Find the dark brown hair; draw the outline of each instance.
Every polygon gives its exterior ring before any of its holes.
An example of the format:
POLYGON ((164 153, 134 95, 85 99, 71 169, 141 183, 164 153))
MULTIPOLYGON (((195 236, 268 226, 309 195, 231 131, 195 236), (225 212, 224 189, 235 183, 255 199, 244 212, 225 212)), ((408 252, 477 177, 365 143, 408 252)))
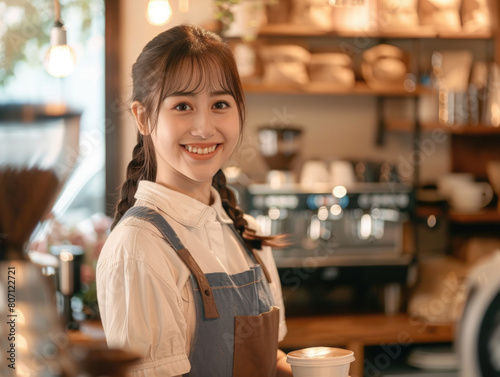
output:
MULTIPOLYGON (((148 43, 143 49, 132 68, 133 89, 132 101, 139 101, 144 108, 145 116, 155 129, 161 104, 166 97, 174 93, 188 90, 203 90, 205 85, 215 88, 222 88, 233 96, 237 104, 241 129, 245 119, 245 107, 244 96, 234 58, 230 48, 215 34, 195 26, 181 25, 162 32, 148 43)), ((142 180, 155 181, 157 168, 154 146, 150 135, 143 135, 138 131, 136 145, 133 151, 133 156, 127 168, 127 176, 121 190, 121 197, 117 204, 113 223, 110 229, 113 229, 128 209, 134 205, 138 182, 142 180)), ((247 222, 243 217, 243 212, 238 208, 235 195, 226 184, 226 178, 220 169, 214 177, 212 184, 220 194, 224 208, 228 215, 232 219, 237 230, 247 241, 258 247, 258 243, 278 247, 282 244, 282 237, 278 236, 260 237, 248 228, 247 222)))

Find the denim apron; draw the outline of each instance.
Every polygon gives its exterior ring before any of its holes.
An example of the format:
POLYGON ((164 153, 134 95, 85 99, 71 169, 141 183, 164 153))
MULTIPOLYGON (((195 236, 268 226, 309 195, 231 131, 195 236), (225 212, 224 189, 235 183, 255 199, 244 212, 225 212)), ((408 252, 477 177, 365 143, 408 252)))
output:
POLYGON ((274 306, 269 284, 269 275, 256 252, 247 248, 245 242, 231 223, 231 228, 244 248, 257 263, 248 270, 232 275, 225 273, 203 273, 191 254, 184 246, 175 232, 164 218, 157 212, 149 208, 137 206, 129 209, 121 220, 131 216, 148 221, 154 225, 191 271, 190 281, 192 286, 196 310, 196 327, 189 357, 192 370, 184 376, 195 377, 264 377, 276 375, 276 362, 278 343, 279 308, 274 306))

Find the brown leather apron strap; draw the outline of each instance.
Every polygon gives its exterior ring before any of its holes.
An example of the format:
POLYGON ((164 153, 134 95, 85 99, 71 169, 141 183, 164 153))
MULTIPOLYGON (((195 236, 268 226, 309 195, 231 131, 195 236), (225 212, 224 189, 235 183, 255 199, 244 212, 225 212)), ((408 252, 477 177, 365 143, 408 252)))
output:
POLYGON ((190 270, 197 282, 203 302, 204 314, 205 318, 220 318, 211 288, 204 273, 202 271, 188 250, 184 248, 176 251, 179 256, 190 270))
POLYGON ((220 318, 211 288, 205 275, 189 251, 184 246, 168 222, 156 211, 150 208, 141 206, 133 206, 121 218, 120 222, 129 217, 138 217, 151 223, 159 230, 163 237, 171 246, 189 269, 195 278, 201 293, 203 302, 204 314, 206 318, 220 318))

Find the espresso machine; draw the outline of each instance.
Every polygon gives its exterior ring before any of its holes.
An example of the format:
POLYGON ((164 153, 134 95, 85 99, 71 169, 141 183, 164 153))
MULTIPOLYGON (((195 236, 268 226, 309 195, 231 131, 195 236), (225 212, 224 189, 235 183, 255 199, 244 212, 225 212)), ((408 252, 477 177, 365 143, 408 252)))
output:
POLYGON ((247 211, 256 218, 264 235, 287 234, 291 245, 283 249, 272 250, 279 272, 289 314, 294 312, 294 305, 301 315, 306 307, 312 312, 371 311, 375 307, 387 314, 394 314, 401 310, 404 303, 404 293, 408 285, 415 259, 414 242, 410 220, 415 204, 415 196, 412 186, 402 183, 382 182, 364 182, 351 185, 347 187, 324 184, 311 185, 291 184, 276 189, 269 184, 256 184, 248 186, 247 211), (296 306, 291 303, 297 296, 308 297, 305 302, 299 301, 296 306), (338 297, 344 297, 344 303, 335 302, 338 297))

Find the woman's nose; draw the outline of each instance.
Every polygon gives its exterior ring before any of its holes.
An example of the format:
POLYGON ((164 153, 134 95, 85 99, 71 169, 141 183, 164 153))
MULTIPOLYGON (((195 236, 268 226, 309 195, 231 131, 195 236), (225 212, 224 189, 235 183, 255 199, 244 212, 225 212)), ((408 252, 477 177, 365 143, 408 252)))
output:
POLYGON ((193 126, 190 132, 191 136, 198 137, 204 140, 209 138, 215 135, 216 131, 214 120, 210 113, 208 111, 204 112, 200 112, 196 118, 193 126))

